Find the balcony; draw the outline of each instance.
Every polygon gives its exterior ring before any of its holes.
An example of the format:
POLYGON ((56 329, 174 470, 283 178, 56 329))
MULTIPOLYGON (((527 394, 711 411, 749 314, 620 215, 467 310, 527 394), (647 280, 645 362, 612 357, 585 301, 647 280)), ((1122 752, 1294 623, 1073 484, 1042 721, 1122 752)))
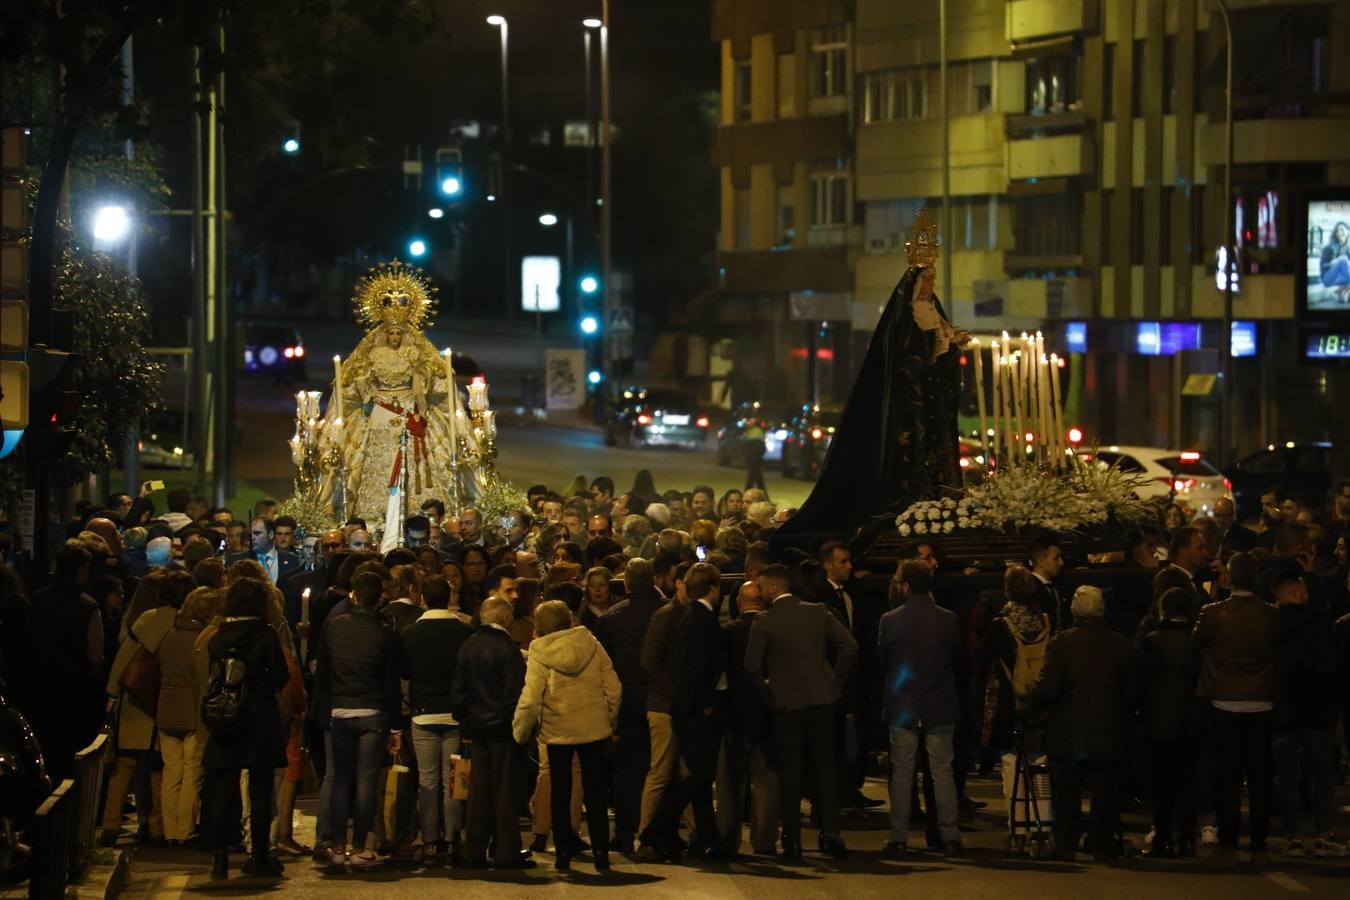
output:
MULTIPOLYGON (((856 197, 861 201, 906 197, 935 196, 942 194, 941 171, 942 122, 938 117, 863 125, 858 129, 856 140, 856 197)), ((950 121, 951 179, 960 194, 1002 194, 1006 188, 1004 118, 1000 113, 953 117, 950 121)))
POLYGON ((1008 176, 1010 181, 1024 181, 1032 179, 1059 178, 1091 174, 1094 170, 1095 156, 1091 140, 1087 135, 1072 134, 1012 140, 1008 142, 1008 176))
POLYGON ((772 163, 781 170, 790 172, 794 163, 808 160, 844 158, 849 155, 850 141, 847 115, 833 115, 759 123, 747 123, 718 127, 713 150, 713 164, 718 167, 744 168, 754 164, 772 163))
MULTIPOLYGON (((1297 162, 1320 163, 1350 161, 1350 127, 1344 117, 1331 118, 1273 118, 1239 121, 1234 124, 1234 163, 1297 162)), ((1209 123, 1203 132, 1202 145, 1203 162, 1207 165, 1222 165, 1224 158, 1224 124, 1221 119, 1209 123)))
POLYGON ((749 294, 786 293, 805 291, 845 293, 853 287, 848 266, 848 252, 845 246, 836 247, 775 251, 739 251, 718 253, 717 261, 721 272, 720 289, 725 293, 749 294))
POLYGON ((1039 41, 1054 36, 1097 30, 1099 3, 1094 0, 1009 0, 1006 9, 1006 28, 1008 40, 1015 44, 1039 41))

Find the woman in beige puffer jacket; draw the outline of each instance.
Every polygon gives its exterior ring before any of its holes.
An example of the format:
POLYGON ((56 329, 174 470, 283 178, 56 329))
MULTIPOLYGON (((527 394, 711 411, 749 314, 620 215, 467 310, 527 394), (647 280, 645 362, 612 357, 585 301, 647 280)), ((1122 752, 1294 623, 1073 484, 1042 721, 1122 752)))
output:
MULTIPOLYGON (((536 637, 529 647, 525 683, 513 720, 513 733, 517 743, 530 744, 537 726, 552 772, 571 772, 573 752, 580 757, 584 800, 596 869, 608 869, 608 824, 605 780, 606 752, 618 720, 621 686, 609 656, 588 628, 574 624, 569 608, 558 600, 539 605, 534 614, 536 637)), ((552 783, 551 802, 557 869, 566 870, 580 842, 569 823, 570 778, 554 778, 552 783)))

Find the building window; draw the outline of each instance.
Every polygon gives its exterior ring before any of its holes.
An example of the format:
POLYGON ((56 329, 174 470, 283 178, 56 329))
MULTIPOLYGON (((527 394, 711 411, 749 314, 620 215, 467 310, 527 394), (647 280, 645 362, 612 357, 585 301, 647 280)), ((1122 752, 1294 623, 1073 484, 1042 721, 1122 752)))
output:
MULTIPOLYGON (((1103 75, 1102 79, 1103 95, 1103 121, 1111 121, 1115 119, 1115 103, 1114 94, 1115 72, 1115 44, 1105 44, 1103 55, 1103 75)), ((1197 85, 1201 79, 1196 79, 1197 85)))
POLYGON ((1112 250, 1113 223, 1115 190, 1103 190, 1101 197, 1100 236, 1100 251, 1101 265, 1114 265, 1112 250))
POLYGON ((844 96, 847 92, 848 71, 847 60, 847 27, 844 23, 813 30, 810 60, 810 80, 811 98, 844 96))
POLYGON ((863 111, 864 123, 868 123, 925 118, 927 114, 927 82, 928 70, 924 68, 909 68, 868 73, 863 76, 863 88, 864 100, 863 111))
POLYGON ((1146 81, 1144 76, 1146 60, 1145 49, 1145 41, 1141 39, 1133 42, 1132 49, 1133 57, 1132 80, 1132 116, 1139 117, 1144 114, 1144 93, 1146 81))
POLYGON ((896 254, 903 251, 905 241, 908 237, 918 210, 929 205, 927 198, 914 198, 903 200, 870 201, 864 206, 866 251, 870 254, 896 254))
POLYGON ((849 222, 848 207, 848 173, 843 171, 817 172, 811 175, 811 225, 815 227, 845 225, 849 222))
POLYGON ((1161 201, 1161 217, 1159 238, 1161 242, 1161 248, 1160 265, 1165 266, 1173 265, 1172 250, 1172 232, 1171 225, 1177 197, 1176 187, 1166 186, 1162 188, 1161 201))
POLYGON ((970 112, 975 113, 988 112, 993 106, 993 60, 974 60, 969 64, 970 76, 970 91, 968 95, 970 102, 970 112))
POLYGON ((1075 193, 1016 196, 1014 200, 1014 232, 1016 256, 1073 256, 1081 253, 1081 195, 1075 193))
POLYGON ((752 117, 752 69, 751 60, 734 60, 734 85, 733 89, 734 105, 734 122, 749 122, 752 117))
POLYGON ((793 246, 796 238, 795 225, 794 191, 791 185, 777 187, 776 223, 776 246, 780 248, 789 248, 793 246))
POLYGON ((1176 81, 1176 60, 1177 40, 1176 35, 1170 34, 1165 37, 1163 48, 1163 55, 1164 115, 1171 115, 1176 113, 1177 90, 1176 81))
POLYGON ((1028 60, 1026 71, 1026 110, 1033 114, 1060 113, 1080 107, 1078 92, 1078 58, 1066 55, 1055 55, 1028 60))
POLYGON ((955 198, 954 203, 954 226, 964 237, 964 249, 981 251, 994 249, 997 235, 997 200, 989 194, 965 198, 955 198))
POLYGON ((796 105, 796 76, 795 57, 790 52, 777 56, 777 111, 779 119, 794 118, 797 114, 796 105))
POLYGON ((1130 262, 1134 265, 1144 264, 1144 248, 1145 240, 1144 217, 1144 201, 1142 189, 1132 189, 1129 193, 1131 206, 1130 211, 1130 231, 1131 241, 1130 262))
POLYGON ((735 249, 740 250, 750 249, 752 240, 751 217, 751 197, 749 188, 739 189, 734 189, 734 203, 735 249))
POLYGON ((1213 248, 1207 248, 1205 237, 1205 199, 1206 185, 1191 185, 1189 189, 1189 199, 1191 206, 1190 260, 1192 264, 1199 264, 1209 262, 1212 258, 1213 248))

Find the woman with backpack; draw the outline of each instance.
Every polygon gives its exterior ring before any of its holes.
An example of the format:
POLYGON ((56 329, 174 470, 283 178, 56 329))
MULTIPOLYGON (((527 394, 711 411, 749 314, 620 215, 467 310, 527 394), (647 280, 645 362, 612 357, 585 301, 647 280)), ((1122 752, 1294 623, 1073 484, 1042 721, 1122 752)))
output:
POLYGON ((242 813, 240 782, 242 772, 249 772, 251 853, 242 870, 249 875, 281 875, 283 864, 269 854, 274 769, 286 767, 285 744, 277 697, 288 682, 289 672, 278 634, 266 623, 270 585, 254 578, 233 579, 226 594, 222 621, 209 642, 209 678, 202 702, 202 719, 209 733, 202 766, 209 771, 209 813, 214 823, 211 836, 214 856, 212 880, 228 878, 228 848, 237 841, 242 813))
POLYGON ((1039 679, 1052 629, 1051 617, 1039 607, 1040 583, 1028 569, 1020 565, 1012 565, 1005 570, 1003 582, 1005 603, 988 627, 980 644, 978 655, 988 667, 982 737, 982 744, 992 751, 1008 751, 1014 746, 1013 733, 1016 713, 1039 679))

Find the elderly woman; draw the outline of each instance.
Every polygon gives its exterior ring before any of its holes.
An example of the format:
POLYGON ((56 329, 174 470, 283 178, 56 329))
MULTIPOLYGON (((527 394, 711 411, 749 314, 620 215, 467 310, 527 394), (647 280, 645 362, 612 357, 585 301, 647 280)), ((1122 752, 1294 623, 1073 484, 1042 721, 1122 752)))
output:
MULTIPOLYGON (((534 611, 536 637, 530 648, 524 687, 513 718, 513 736, 522 745, 532 740, 537 727, 539 740, 545 745, 551 771, 570 772, 574 753, 580 756, 584 798, 596 869, 608 870, 608 813, 605 786, 606 748, 616 726, 620 702, 620 684, 608 654, 588 629, 575 623, 566 604, 549 600, 534 611)), ((567 870, 580 841, 569 825, 570 779, 553 779, 551 801, 557 870, 567 870)))
POLYGON ((1102 591, 1086 584, 1077 589, 1072 600, 1073 625, 1050 645, 1040 680, 1028 700, 1029 711, 1049 714, 1047 748, 1053 771, 1053 796, 1055 857, 1072 862, 1079 840, 1082 793, 1085 786, 1092 792, 1090 850, 1097 861, 1118 856, 1114 837, 1116 823, 1115 800, 1119 763, 1126 750, 1133 703, 1133 650, 1129 640, 1107 627, 1102 591))

